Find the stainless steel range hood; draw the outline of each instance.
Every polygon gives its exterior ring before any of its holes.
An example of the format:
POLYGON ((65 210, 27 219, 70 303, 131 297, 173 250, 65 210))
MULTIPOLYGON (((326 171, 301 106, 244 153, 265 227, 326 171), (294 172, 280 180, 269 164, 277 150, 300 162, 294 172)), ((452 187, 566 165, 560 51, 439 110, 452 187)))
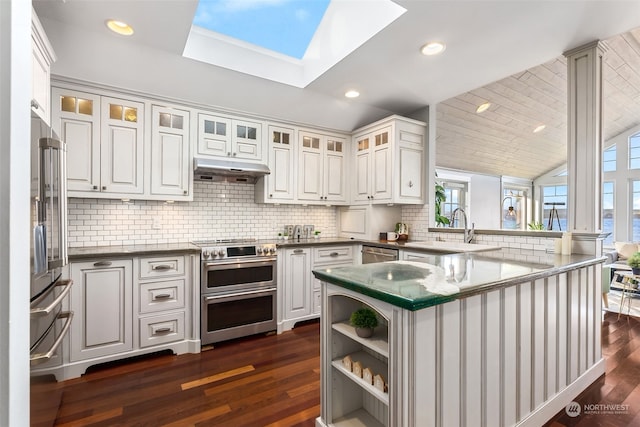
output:
POLYGON ((202 181, 223 181, 253 184, 262 176, 270 174, 270 171, 267 165, 234 160, 194 158, 194 179, 202 181))

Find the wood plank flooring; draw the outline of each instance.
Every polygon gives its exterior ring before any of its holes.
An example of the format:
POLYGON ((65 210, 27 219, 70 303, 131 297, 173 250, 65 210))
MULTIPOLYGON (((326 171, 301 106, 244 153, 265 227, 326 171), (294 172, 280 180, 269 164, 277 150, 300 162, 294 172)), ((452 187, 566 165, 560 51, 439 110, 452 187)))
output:
MULTIPOLYGON (((217 345, 215 349, 196 355, 158 355, 96 368, 80 378, 59 383, 64 395, 56 422, 57 426, 228 426, 313 427, 315 418, 319 415, 319 323, 313 322, 298 326, 293 330, 277 336, 256 336, 217 345)), ((545 427, 640 426, 640 318, 622 316, 619 321, 616 313, 607 312, 604 318, 602 339, 604 356, 607 360, 606 374, 574 400, 581 405, 609 404, 630 405, 620 414, 595 413, 569 417, 563 410, 547 423, 545 427)))

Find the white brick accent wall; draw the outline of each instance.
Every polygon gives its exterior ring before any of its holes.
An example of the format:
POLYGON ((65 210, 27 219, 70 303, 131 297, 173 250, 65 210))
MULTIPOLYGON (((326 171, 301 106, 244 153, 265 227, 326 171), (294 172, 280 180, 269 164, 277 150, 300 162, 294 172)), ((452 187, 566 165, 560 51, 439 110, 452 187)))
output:
POLYGON ((194 201, 169 204, 159 201, 135 201, 127 203, 118 200, 69 198, 69 247, 176 243, 207 238, 235 238, 239 237, 263 239, 273 239, 288 224, 297 225, 313 224, 316 230, 320 230, 323 237, 336 237, 336 207, 256 204, 254 200, 254 186, 245 184, 201 182, 197 180, 194 184, 194 201), (153 228, 154 221, 160 225, 159 229, 153 228))

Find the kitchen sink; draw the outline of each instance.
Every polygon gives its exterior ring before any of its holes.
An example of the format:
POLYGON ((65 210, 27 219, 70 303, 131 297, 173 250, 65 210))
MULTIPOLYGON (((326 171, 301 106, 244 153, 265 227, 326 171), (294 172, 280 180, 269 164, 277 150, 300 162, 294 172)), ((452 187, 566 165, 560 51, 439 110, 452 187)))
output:
POLYGON ((416 242, 408 242, 404 244, 404 247, 412 247, 424 249, 436 252, 456 253, 463 252, 474 252, 498 250, 502 247, 491 245, 458 242, 436 241, 418 241, 416 242))

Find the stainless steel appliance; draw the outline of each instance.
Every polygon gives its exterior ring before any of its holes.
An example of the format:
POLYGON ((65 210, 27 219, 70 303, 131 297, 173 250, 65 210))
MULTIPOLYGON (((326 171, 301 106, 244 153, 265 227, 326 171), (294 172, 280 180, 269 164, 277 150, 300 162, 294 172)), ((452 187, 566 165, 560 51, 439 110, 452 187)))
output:
POLYGON ((57 411, 55 387, 47 387, 48 382, 35 371, 43 366, 51 367, 62 363, 59 351, 60 345, 70 326, 73 313, 62 311, 62 304, 70 290, 72 280, 62 280, 62 269, 67 263, 67 210, 65 145, 39 117, 32 115, 31 128, 31 228, 30 333, 30 361, 32 369, 31 418, 32 425, 53 425, 57 411))
POLYGON ((201 343, 204 345, 249 335, 271 331, 277 329, 276 268, 276 247, 274 243, 259 243, 254 240, 211 240, 191 242, 201 247, 201 343))
POLYGON ((376 263, 381 262, 390 261, 394 261, 398 260, 399 255, 399 251, 396 249, 383 248, 363 245, 362 252, 362 264, 376 263))

